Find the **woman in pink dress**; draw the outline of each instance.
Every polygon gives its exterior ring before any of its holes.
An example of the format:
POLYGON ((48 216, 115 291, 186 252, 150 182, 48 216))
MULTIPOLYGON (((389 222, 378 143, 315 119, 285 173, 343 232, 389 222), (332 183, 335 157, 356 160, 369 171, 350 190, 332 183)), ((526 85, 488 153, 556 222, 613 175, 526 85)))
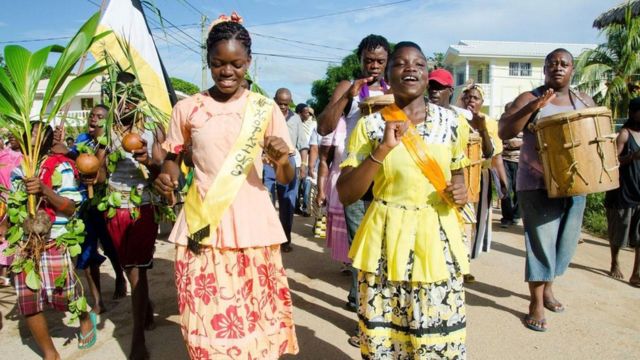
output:
POLYGON ((275 359, 284 354, 297 354, 298 348, 292 316, 292 302, 280 251, 280 244, 286 242, 285 234, 260 178, 263 158, 274 166, 279 183, 288 183, 294 175, 289 156, 292 149, 284 116, 271 99, 247 90, 241 86, 251 60, 251 40, 246 29, 232 15, 232 21, 223 21, 211 27, 206 44, 209 64, 215 85, 209 90, 180 101, 174 108, 167 139, 163 146, 168 153, 161 173, 155 182, 156 189, 170 200, 176 188, 183 148, 191 145, 193 153, 194 181, 186 197, 185 207, 178 217, 169 239, 176 244, 175 274, 182 331, 191 359, 275 359))
POLYGON ((347 132, 345 119, 341 116, 334 132, 322 138, 320 153, 321 161, 326 161, 329 169, 328 179, 325 184, 323 198, 326 198, 327 208, 327 245, 331 250, 332 259, 341 262, 346 265, 352 263, 348 256, 349 248, 349 241, 343 206, 339 199, 336 189, 337 180, 340 174, 340 168, 339 166, 343 159, 344 148, 347 132))
MULTIPOLYGON (((20 151, 20 146, 13 136, 10 135, 8 145, 0 151, 0 185, 6 190, 11 189, 11 174, 14 169, 19 166, 22 160, 22 155, 20 151)), ((0 213, 0 285, 9 285, 8 270, 13 261, 13 256, 6 256, 3 254, 8 245, 4 236, 8 228, 6 209, 6 205, 0 213)), ((0 195, 0 202, 6 203, 7 195, 4 193, 0 195)))

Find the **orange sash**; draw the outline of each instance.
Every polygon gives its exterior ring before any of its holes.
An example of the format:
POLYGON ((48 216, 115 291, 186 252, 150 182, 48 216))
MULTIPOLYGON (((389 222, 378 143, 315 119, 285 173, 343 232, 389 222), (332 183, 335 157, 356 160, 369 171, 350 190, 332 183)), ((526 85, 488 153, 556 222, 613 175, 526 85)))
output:
MULTIPOLYGON (((402 142, 416 164, 420 169, 424 176, 429 180, 443 200, 449 205, 457 209, 457 207, 445 192, 447 185, 446 179, 442 169, 429 152, 428 146, 418 133, 416 128, 411 122, 409 127, 401 139, 402 142)), ((409 120, 406 114, 394 103, 383 108, 380 113, 385 121, 390 122, 400 121, 404 122, 409 120)))

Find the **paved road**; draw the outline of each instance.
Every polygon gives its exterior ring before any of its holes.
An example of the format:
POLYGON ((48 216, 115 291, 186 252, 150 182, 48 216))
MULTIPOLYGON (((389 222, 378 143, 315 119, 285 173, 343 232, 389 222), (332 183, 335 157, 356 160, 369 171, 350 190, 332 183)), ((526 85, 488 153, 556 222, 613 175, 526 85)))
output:
MULTIPOLYGON (((472 270, 478 281, 467 288, 468 337, 468 359, 640 359, 640 290, 606 276, 609 260, 609 249, 605 240, 586 235, 567 274, 556 282, 556 295, 567 307, 563 314, 547 314, 550 330, 545 333, 535 333, 523 327, 521 320, 527 308, 528 292, 523 280, 524 246, 521 226, 515 226, 505 231, 494 224, 494 248, 472 263, 472 270)), ((311 238, 311 219, 296 217, 293 252, 284 255, 295 307, 294 314, 301 351, 299 355, 287 359, 346 359, 359 358, 359 351, 346 343, 347 336, 355 327, 355 314, 343 309, 350 278, 339 272, 339 264, 331 260, 323 240, 311 238)), ((131 328, 130 297, 122 300, 107 302, 109 311, 100 317, 98 342, 91 350, 77 351, 74 335, 77 326, 67 326, 61 314, 49 310, 47 315, 54 340, 64 359, 126 359, 131 328)), ((158 241, 155 266, 151 273, 151 295, 156 304, 157 328, 146 335, 152 359, 185 359, 186 355, 177 323, 177 309, 173 273, 173 246, 163 241, 158 241)), ((23 359, 38 359, 35 344, 14 306, 15 297, 11 288, 0 288, 0 309, 4 316, 4 328, 0 332, 0 358, 23 359)), ((633 253, 627 250, 621 253, 623 271, 628 276, 632 267, 633 253)), ((111 294, 113 290, 113 273, 107 272, 103 274, 104 294, 111 294)))

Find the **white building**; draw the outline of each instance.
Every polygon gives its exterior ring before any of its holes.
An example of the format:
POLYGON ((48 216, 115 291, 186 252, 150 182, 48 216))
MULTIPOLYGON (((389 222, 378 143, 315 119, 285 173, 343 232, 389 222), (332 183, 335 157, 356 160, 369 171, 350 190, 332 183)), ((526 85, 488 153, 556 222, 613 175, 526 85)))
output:
MULTIPOLYGON (((96 105, 102 103, 101 92, 101 77, 97 77, 80 91, 76 95, 69 103, 69 108, 67 114, 66 122, 69 126, 81 128, 85 126, 90 110, 96 105)), ((48 84, 48 78, 39 82, 33 107, 32 108, 32 118, 36 117, 42 105, 43 96, 48 84)), ((178 100, 182 99, 189 96, 177 90, 176 93, 178 100)), ((57 124, 62 115, 62 110, 58 115, 58 119, 53 123, 57 124)), ((72 78, 71 76, 62 87, 62 90, 72 78)))
POLYGON ((584 50, 596 48, 595 44, 579 44, 493 41, 461 40, 458 44, 450 45, 445 54, 444 62, 446 67, 452 70, 456 87, 452 102, 455 103, 464 85, 474 82, 482 86, 485 91, 484 112, 495 118, 499 117, 503 112, 505 104, 514 100, 516 96, 543 84, 544 78, 543 71, 544 59, 547 54, 558 48, 566 48, 576 59, 584 50))

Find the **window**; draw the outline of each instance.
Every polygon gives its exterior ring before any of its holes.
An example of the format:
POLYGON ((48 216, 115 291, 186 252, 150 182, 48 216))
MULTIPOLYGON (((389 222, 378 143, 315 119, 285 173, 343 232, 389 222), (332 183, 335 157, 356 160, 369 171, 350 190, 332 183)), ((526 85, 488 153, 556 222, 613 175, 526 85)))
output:
POLYGON ((465 81, 465 73, 463 72, 458 72, 456 75, 456 85, 462 85, 465 81))
POLYGON ((479 83, 483 83, 483 71, 482 69, 478 69, 477 74, 477 78, 476 82, 479 83))
POLYGON ((94 99, 92 98, 81 98, 81 106, 82 110, 91 110, 94 106, 94 99))
POLYGON ((532 71, 531 64, 531 63, 510 62, 509 65, 509 75, 512 76, 531 76, 532 71))

